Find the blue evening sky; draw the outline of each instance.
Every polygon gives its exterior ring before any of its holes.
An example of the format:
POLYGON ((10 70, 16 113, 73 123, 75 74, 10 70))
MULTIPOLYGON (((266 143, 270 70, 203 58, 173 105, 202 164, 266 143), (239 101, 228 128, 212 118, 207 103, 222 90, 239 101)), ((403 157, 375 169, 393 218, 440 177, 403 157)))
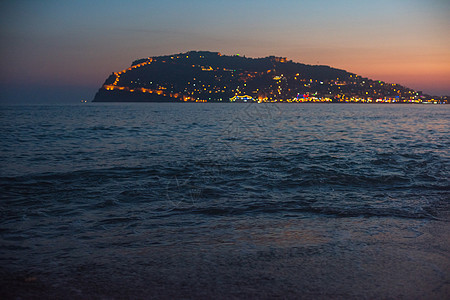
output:
POLYGON ((240 1, 231 0, 185 1, 174 0, 154 1, 55 1, 5 0, 0 3, 0 36, 1 40, 0 103, 43 102, 78 102, 82 99, 90 100, 109 74, 127 67, 138 58, 197 50, 217 51, 227 54, 239 53, 250 57, 283 56, 298 62, 329 65, 375 79, 398 83, 432 94, 450 94, 450 1, 444 0, 368 0, 240 1))

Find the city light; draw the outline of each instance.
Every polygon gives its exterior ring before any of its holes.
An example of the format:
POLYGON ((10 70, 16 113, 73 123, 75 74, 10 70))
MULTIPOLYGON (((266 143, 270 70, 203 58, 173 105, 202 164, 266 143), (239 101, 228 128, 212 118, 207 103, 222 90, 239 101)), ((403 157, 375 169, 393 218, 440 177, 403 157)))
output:
POLYGON ((269 57, 261 59, 263 65, 265 59, 274 67, 259 71, 237 67, 248 59, 244 55, 236 61, 237 65, 224 65, 220 63, 221 59, 236 57, 240 54, 228 57, 216 52, 198 52, 192 51, 188 53, 163 57, 148 58, 118 72, 114 72, 112 83, 105 84, 102 89, 108 92, 127 92, 135 95, 144 94, 161 96, 174 101, 211 102, 250 102, 305 103, 386 103, 427 103, 437 104, 446 103, 447 99, 433 99, 421 93, 394 83, 388 83, 378 80, 373 80, 349 73, 331 78, 323 78, 314 78, 308 77, 307 72, 295 72, 296 64, 282 57, 269 57), (152 71, 155 63, 160 71, 168 65, 177 65, 180 70, 187 67, 192 69, 184 71, 194 76, 186 77, 184 82, 175 82, 166 73, 164 79, 158 77, 159 72, 152 71), (187 62, 182 62, 181 58, 185 58, 187 62), (140 72, 145 67, 146 72, 140 72), (215 60, 209 60, 213 56, 215 60), (286 69, 282 66, 290 66, 286 69))

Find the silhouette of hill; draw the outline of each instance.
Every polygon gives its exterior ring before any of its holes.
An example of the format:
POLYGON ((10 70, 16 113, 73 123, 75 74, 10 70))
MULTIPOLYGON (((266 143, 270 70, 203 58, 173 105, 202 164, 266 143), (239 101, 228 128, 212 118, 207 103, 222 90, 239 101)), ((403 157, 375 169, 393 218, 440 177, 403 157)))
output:
POLYGON ((250 101, 269 102, 421 102, 426 98, 422 93, 402 86, 368 79, 346 71, 326 66, 297 63, 282 57, 248 58, 244 56, 236 55, 231 56, 223 55, 218 52, 198 51, 191 51, 185 53, 141 59, 134 61, 130 67, 124 70, 112 73, 106 80, 95 96, 93 102, 178 102, 182 101, 201 102, 246 102, 250 101))

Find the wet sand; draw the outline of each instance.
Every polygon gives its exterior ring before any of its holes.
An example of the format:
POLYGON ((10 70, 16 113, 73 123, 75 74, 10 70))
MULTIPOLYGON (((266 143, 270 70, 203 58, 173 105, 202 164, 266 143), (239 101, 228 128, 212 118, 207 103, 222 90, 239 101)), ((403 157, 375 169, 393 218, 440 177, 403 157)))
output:
POLYGON ((99 299, 129 299, 138 298, 157 299, 161 298, 194 299, 267 298, 318 299, 450 299, 450 214, 441 215, 439 220, 427 221, 418 221, 419 226, 402 228, 404 220, 362 218, 331 219, 318 221, 325 222, 334 229, 332 242, 320 228, 313 228, 308 232, 303 228, 281 221, 273 225, 272 229, 262 228, 259 232, 252 228, 252 237, 246 236, 248 229, 237 224, 234 239, 223 237, 206 245, 193 238, 192 243, 163 245, 146 249, 127 249, 123 254, 123 260, 109 261, 108 257, 93 259, 87 256, 79 264, 67 266, 63 273, 53 274, 51 265, 45 270, 14 272, 3 267, 1 274, 2 299, 40 299, 44 298, 99 299), (384 221, 384 228, 398 228, 394 230, 370 231, 371 226, 384 221), (347 230, 351 224, 361 228, 360 232, 347 230))

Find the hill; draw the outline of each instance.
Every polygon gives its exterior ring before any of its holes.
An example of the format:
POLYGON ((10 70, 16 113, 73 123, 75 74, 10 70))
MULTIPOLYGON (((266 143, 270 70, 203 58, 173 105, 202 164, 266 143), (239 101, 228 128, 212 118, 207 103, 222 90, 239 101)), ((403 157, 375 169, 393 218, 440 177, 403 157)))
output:
POLYGON ((218 52, 198 51, 189 52, 173 55, 151 57, 134 61, 130 67, 124 70, 112 73, 106 80, 95 96, 93 102, 178 102, 182 101, 201 102, 246 102, 250 101, 267 102, 388 102, 421 102, 428 97, 408 88, 395 84, 390 84, 365 78, 349 72, 327 66, 311 65, 293 62, 282 57, 249 58, 239 55, 227 56, 218 52))

